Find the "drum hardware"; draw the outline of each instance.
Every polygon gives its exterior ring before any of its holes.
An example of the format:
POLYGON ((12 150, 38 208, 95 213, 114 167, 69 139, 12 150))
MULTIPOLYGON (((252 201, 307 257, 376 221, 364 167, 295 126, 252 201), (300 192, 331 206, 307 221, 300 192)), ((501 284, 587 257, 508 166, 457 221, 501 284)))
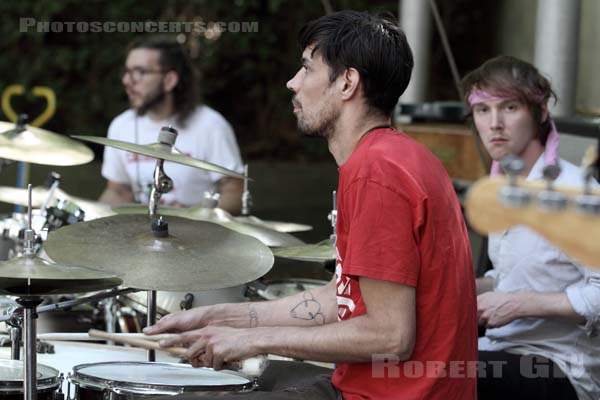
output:
POLYGON ((0 159, 4 159, 37 164, 63 166, 78 165, 87 163, 93 160, 95 154, 88 147, 63 135, 27 125, 22 118, 16 124, 5 122, 0 122, 0 159))
MULTIPOLYGON (((243 223, 268 228, 279 232, 286 233, 302 232, 312 230, 312 226, 302 224, 276 221, 267 221, 251 215, 252 196, 249 190, 248 164, 245 164, 244 169, 244 189, 242 197, 242 206, 241 215, 237 217, 234 217, 235 220, 243 223)), ((291 244, 283 244, 286 245, 293 245, 291 244)))
POLYGON ((275 256, 295 260, 313 262, 326 262, 335 260, 337 256, 335 246, 337 215, 337 200, 336 191, 333 191, 332 201, 333 205, 332 210, 328 215, 332 228, 332 233, 329 238, 315 244, 283 247, 273 249, 272 251, 275 256))
MULTIPOLYGON (((35 233, 31 227, 31 201, 29 201, 28 213, 29 217, 28 228, 25 233, 24 255, 1 263, 0 268, 0 291, 6 294, 19 296, 15 301, 23 307, 23 330, 25 354, 24 360, 23 389, 26 400, 37 400, 37 394, 36 329, 36 308, 41 304, 43 295, 95 290, 118 286, 122 281, 114 276, 79 267, 54 264, 36 257, 34 251, 34 241, 35 233)), ((28 186, 29 198, 31 200, 31 185, 28 186)))

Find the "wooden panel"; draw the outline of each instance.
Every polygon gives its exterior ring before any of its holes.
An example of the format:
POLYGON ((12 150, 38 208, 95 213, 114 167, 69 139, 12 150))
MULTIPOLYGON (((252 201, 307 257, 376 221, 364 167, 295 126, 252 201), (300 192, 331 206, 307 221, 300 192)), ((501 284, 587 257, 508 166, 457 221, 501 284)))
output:
MULTIPOLYGON (((419 124, 414 123, 410 124, 397 124, 396 128, 428 147, 442 162, 451 178, 459 180, 474 181, 487 174, 478 154, 475 139, 468 126, 457 124, 419 124)), ((486 156, 485 149, 482 148, 486 156)))

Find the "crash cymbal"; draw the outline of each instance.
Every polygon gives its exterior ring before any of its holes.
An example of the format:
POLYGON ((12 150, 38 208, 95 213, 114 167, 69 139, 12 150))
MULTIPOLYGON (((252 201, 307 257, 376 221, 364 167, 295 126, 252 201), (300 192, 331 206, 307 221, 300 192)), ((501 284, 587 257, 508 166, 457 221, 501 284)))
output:
POLYGON ((318 243, 299 246, 285 247, 277 248, 272 250, 275 256, 290 259, 302 261, 324 262, 337 259, 334 244, 329 238, 318 243))
POLYGON ((73 138, 116 148, 143 155, 177 163, 209 171, 220 173, 224 175, 243 179, 244 175, 227 169, 217 165, 190 157, 178 150, 159 143, 145 144, 137 144, 100 137, 86 136, 78 136, 74 135, 73 138))
POLYGON ((15 123, 0 122, 0 158, 37 164, 61 166, 67 166, 84 164, 93 160, 94 156, 93 151, 83 144, 73 140, 65 136, 27 125, 24 126, 24 130, 17 129, 15 123))
MULTIPOLYGON (((116 215, 108 205, 91 200, 81 198, 69 195, 58 187, 54 192, 53 199, 58 200, 58 199, 71 201, 81 208, 85 213, 85 221, 107 216, 116 215)), ((10 187, 4 186, 0 186, 0 202, 8 203, 23 206, 28 206, 28 193, 27 189, 10 187)), ((50 193, 49 189, 42 187, 36 187, 32 189, 32 207, 37 208, 41 208, 47 199, 50 193)), ((53 205, 52 200, 48 205, 53 205)))
POLYGON ((264 227, 280 232, 289 233, 309 231, 313 229, 313 227, 309 225, 287 222, 263 220, 255 216, 240 216, 234 217, 235 220, 242 223, 260 226, 264 227))
POLYGON ((23 256, 0 262, 0 293, 16 296, 36 296, 85 292, 112 288, 120 285, 123 281, 114 274, 82 267, 56 264, 35 256, 23 256))
MULTIPOLYGON (((287 246, 295 246, 303 244, 301 240, 287 233, 279 232, 263 226, 246 224, 236 221, 234 217, 223 209, 217 208, 210 208, 199 206, 195 206, 187 208, 181 208, 162 206, 158 210, 160 215, 180 217, 195 220, 212 222, 226 227, 240 233, 251 236, 259 240, 264 244, 270 247, 287 246)), ((148 214, 148 207, 141 205, 126 205, 114 207, 112 210, 118 214, 148 214)))
POLYGON ((53 260, 63 263, 77 263, 105 271, 122 274, 124 285, 141 289, 171 291, 192 291, 224 288, 239 285, 257 279, 270 270, 274 260, 271 251, 259 241, 213 223, 176 217, 166 217, 169 234, 163 238, 153 236, 150 227, 150 219, 144 215, 118 215, 66 226, 50 233, 44 245, 45 251, 53 260))

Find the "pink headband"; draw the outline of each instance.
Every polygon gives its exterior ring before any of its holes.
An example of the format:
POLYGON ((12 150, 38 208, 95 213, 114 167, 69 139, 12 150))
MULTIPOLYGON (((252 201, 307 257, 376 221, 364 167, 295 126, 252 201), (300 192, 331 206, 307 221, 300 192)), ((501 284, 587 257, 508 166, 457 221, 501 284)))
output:
MULTIPOLYGON (((559 149, 559 137, 554 122, 548 113, 548 116, 551 128, 545 146, 545 155, 544 157, 545 165, 553 165, 558 163, 559 155, 558 157, 559 149)), ((492 101, 506 99, 503 97, 495 96, 483 90, 477 89, 471 92, 468 97, 468 102, 471 107, 476 104, 488 101, 492 101)), ((490 175, 493 176, 504 174, 498 161, 493 161, 491 166, 490 175)), ((543 103, 543 97, 539 97, 539 102, 543 103)), ((546 108, 548 104, 544 103, 542 107, 546 108)))

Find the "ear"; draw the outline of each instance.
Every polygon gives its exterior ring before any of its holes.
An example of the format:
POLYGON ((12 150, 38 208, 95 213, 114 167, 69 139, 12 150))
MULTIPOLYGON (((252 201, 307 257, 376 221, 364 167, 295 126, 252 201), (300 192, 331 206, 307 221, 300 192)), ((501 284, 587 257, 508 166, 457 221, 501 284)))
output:
POLYGON ((352 99, 351 98, 358 93, 361 82, 361 78, 359 72, 354 68, 347 68, 340 76, 341 93, 343 101, 344 100, 352 99))
POLYGON ((168 71, 165 75, 163 81, 163 86, 165 91, 168 92, 172 91, 177 85, 179 81, 179 77, 176 71, 168 71))

